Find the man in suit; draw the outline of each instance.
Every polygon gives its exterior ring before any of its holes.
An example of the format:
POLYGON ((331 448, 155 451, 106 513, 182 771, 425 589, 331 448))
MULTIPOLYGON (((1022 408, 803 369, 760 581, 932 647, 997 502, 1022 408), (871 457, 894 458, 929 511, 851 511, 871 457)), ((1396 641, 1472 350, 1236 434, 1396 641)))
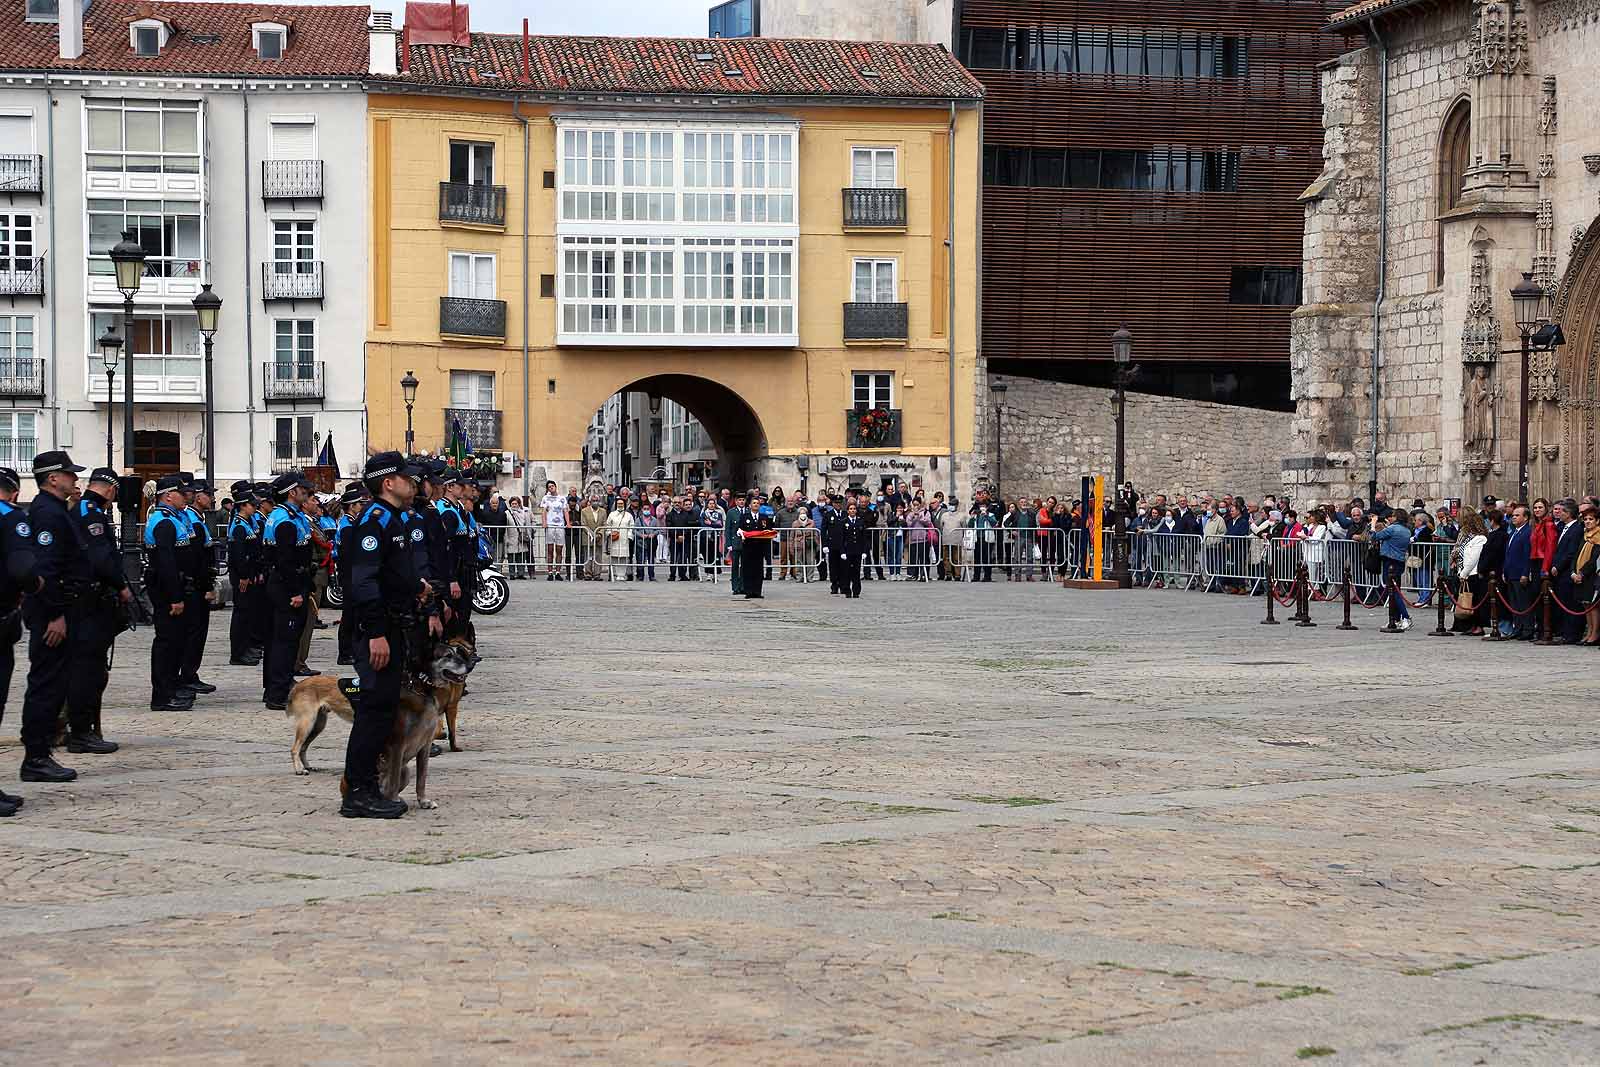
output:
POLYGON ((1537 595, 1539 581, 1534 571, 1530 553, 1533 529, 1528 509, 1519 505, 1513 509, 1506 546, 1502 573, 1506 595, 1513 609, 1509 617, 1502 619, 1500 626, 1501 635, 1509 639, 1530 640, 1534 637, 1534 614, 1530 609, 1537 595))
MULTIPOLYGON (((1583 542, 1583 527, 1578 520, 1576 502, 1567 498, 1554 505, 1553 516, 1558 531, 1556 545, 1549 564, 1549 570, 1555 597, 1570 610, 1579 609, 1578 585, 1572 579, 1576 561, 1583 542)), ((1576 644, 1581 641, 1584 621, 1582 615, 1572 615, 1558 604, 1553 609, 1552 627, 1558 634, 1557 643, 1576 644)))
POLYGON ((744 595, 743 556, 743 542, 739 532, 747 514, 745 494, 741 491, 734 493, 731 506, 725 510, 725 543, 729 546, 730 558, 730 593, 734 596, 744 595))

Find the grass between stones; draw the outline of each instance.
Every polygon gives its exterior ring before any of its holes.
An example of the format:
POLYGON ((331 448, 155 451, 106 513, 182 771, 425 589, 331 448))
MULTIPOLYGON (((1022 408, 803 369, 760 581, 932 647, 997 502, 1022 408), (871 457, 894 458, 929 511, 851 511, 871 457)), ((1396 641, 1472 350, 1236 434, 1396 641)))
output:
POLYGON ((1560 1026, 1581 1024, 1576 1020, 1552 1018, 1530 1013, 1510 1013, 1508 1014, 1491 1016, 1463 1023, 1445 1025, 1424 1031, 1424 1035, 1436 1035, 1459 1031, 1481 1026, 1508 1023, 1514 1027, 1526 1024, 1541 1023, 1560 1026))
POLYGON ((1298 1049, 1296 1053, 1296 1059, 1305 1060, 1335 1055, 1337 1050, 1331 1047, 1319 1045, 1315 1046, 1305 1046, 1298 1049))
POLYGON ((970 794, 955 795, 953 799, 969 802, 1019 808, 1052 804, 1056 803, 1055 799, 1029 796, 1018 796, 1004 797, 992 795, 970 794))

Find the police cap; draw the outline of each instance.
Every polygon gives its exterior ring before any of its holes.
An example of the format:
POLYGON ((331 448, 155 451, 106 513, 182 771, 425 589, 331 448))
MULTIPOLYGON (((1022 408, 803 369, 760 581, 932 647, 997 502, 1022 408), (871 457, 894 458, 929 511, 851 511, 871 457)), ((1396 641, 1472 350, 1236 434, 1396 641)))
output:
POLYGON ((352 485, 345 490, 339 499, 339 505, 346 506, 359 503, 366 499, 370 496, 364 486, 358 485, 352 485))
POLYGON ((230 493, 236 498, 246 497, 254 494, 255 488, 253 483, 247 480, 238 480, 230 485, 230 493))
POLYGON ((180 473, 170 473, 160 477, 155 484, 158 496, 167 492, 183 489, 185 483, 180 473))
POLYGON ((99 482, 114 485, 120 485, 120 477, 114 469, 107 467, 100 467, 94 469, 89 476, 89 482, 99 482))
POLYGON ((64 472, 69 473, 81 473, 85 468, 73 464, 66 451, 53 450, 37 454, 34 458, 32 465, 32 470, 35 477, 42 477, 52 473, 64 472))
POLYGON ((375 455, 368 460, 364 468, 362 481, 370 483, 394 475, 418 478, 420 471, 397 451, 387 451, 375 455))
POLYGON ((287 499, 291 490, 297 487, 311 488, 310 484, 298 470, 279 475, 270 485, 270 490, 272 498, 279 501, 287 499))
POLYGON ((8 467, 0 467, 0 486, 14 490, 20 488, 20 477, 18 473, 14 468, 8 467))

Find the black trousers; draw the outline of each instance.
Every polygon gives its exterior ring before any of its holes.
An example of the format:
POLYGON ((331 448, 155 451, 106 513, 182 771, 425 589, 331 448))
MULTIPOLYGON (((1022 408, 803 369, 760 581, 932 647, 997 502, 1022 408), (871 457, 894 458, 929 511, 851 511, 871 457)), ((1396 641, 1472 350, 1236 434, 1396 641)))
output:
POLYGON ((0 720, 4 719, 4 712, 15 665, 15 646, 22 636, 22 627, 20 609, 15 609, 0 618, 0 720))
POLYGON ((272 703, 285 703, 294 682, 294 671, 297 661, 300 635, 307 621, 307 610, 303 600, 300 606, 292 607, 287 600, 272 598, 271 608, 272 628, 262 663, 263 673, 264 699, 272 703))
POLYGON ((354 707, 354 719, 347 746, 344 774, 351 793, 376 792, 378 788, 378 761, 393 727, 400 697, 406 647, 402 633, 392 627, 386 636, 390 647, 390 660, 382 671, 374 670, 370 662, 370 641, 357 635, 355 642, 355 662, 361 691, 354 707))
POLYGON ((839 580, 840 591, 851 597, 859 597, 862 589, 862 574, 864 563, 861 553, 843 555, 835 560, 836 568, 840 571, 839 580))
POLYGON ((154 617, 154 635, 151 648, 151 686, 153 703, 162 703, 174 698, 179 684, 187 638, 187 624, 182 616, 172 617, 168 603, 156 602, 152 605, 154 617))
POLYGON ((182 620, 185 626, 184 644, 180 667, 180 684, 198 680, 198 669, 203 659, 209 634, 210 606, 202 590, 186 596, 182 620))
POLYGON ((240 591, 238 580, 233 580, 233 600, 229 630, 230 659, 245 659, 259 646, 257 638, 260 626, 258 616, 262 610, 260 589, 256 586, 240 591))
POLYGON ((758 597, 762 595, 767 553, 767 545, 763 540, 746 541, 741 553, 742 593, 747 597, 758 597))
POLYGON ((46 644, 44 634, 50 619, 41 616, 28 619, 30 663, 22 712, 21 734, 26 758, 46 757, 50 755, 58 728, 60 713, 68 698, 70 674, 74 665, 74 632, 80 628, 84 613, 70 608, 67 614, 67 638, 53 648, 46 644))
POLYGON ((99 730, 103 697, 109 676, 108 656, 113 642, 120 631, 111 602, 101 600, 81 619, 69 624, 69 671, 67 685, 67 703, 70 731, 75 734, 95 732, 99 730))
POLYGON ((736 546, 730 549, 731 564, 730 575, 730 587, 732 595, 740 595, 744 593, 744 569, 743 562, 745 554, 742 544, 736 542, 736 546))
POLYGON ((1581 584, 1571 581, 1570 573, 1556 577, 1553 590, 1554 594, 1561 604, 1552 605, 1552 628, 1563 641, 1575 644, 1582 640, 1586 619, 1582 614, 1574 615, 1562 609, 1562 604, 1571 611, 1579 611, 1587 605, 1581 584))
MULTIPOLYGON (((342 661, 353 660, 354 644, 356 633, 356 616, 353 604, 347 599, 342 610, 337 633, 338 647, 338 658, 342 661)), ((340 588, 347 591, 350 587, 348 576, 340 575, 340 588)))
POLYGON ((253 584, 251 606, 251 615, 254 623, 252 632, 255 647, 264 652, 271 638, 273 625, 273 612, 272 603, 264 579, 258 579, 258 584, 253 584))

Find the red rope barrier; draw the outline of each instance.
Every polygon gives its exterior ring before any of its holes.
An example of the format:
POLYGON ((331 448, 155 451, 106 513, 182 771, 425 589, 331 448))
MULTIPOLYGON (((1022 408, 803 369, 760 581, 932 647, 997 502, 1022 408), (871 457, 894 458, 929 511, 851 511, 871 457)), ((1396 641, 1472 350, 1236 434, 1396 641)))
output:
POLYGON ((1289 594, 1287 598, 1282 598, 1278 597, 1274 587, 1274 583, 1269 582, 1268 586, 1269 594, 1277 601, 1280 606, 1287 607, 1292 607, 1296 606, 1296 593, 1299 587, 1299 580, 1297 579, 1289 586, 1289 594))
POLYGON ((1600 603, 1592 604, 1589 607, 1578 610, 1569 609, 1559 598, 1556 594, 1553 585, 1550 592, 1550 598, 1555 604, 1559 608, 1568 615, 1579 617, 1586 615, 1600 607, 1600 603))
POLYGON ((1497 585, 1495 592, 1497 597, 1506 610, 1514 616, 1522 616, 1532 614, 1538 607, 1538 603, 1537 599, 1526 609, 1522 611, 1517 611, 1505 598, 1502 588, 1497 585))

